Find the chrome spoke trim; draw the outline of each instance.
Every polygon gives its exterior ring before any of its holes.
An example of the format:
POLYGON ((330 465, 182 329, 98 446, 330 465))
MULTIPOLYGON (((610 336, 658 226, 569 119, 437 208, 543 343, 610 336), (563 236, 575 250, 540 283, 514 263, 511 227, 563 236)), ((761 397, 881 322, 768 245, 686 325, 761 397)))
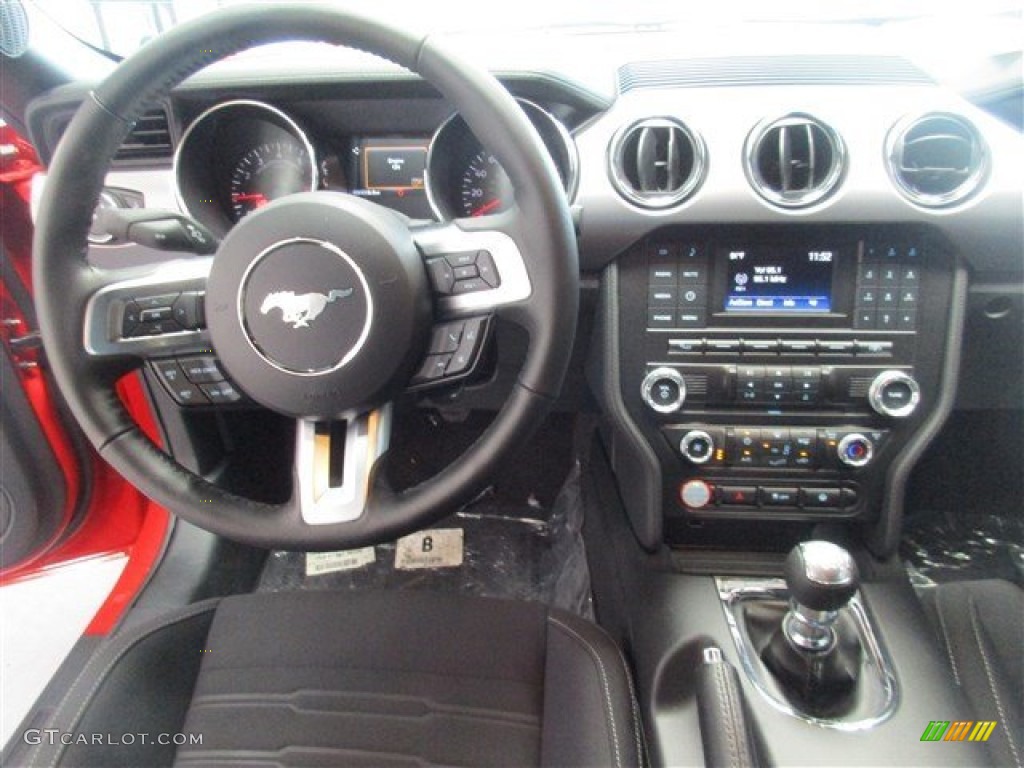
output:
POLYGON ((296 426, 295 479, 302 518, 307 525, 321 525, 351 522, 360 518, 364 513, 369 494, 371 473, 375 463, 389 448, 392 419, 392 407, 390 403, 380 408, 367 412, 350 414, 339 420, 345 423, 344 446, 333 445, 329 423, 301 419, 296 426), (331 471, 332 452, 343 451, 343 462, 340 483, 332 482, 331 471))

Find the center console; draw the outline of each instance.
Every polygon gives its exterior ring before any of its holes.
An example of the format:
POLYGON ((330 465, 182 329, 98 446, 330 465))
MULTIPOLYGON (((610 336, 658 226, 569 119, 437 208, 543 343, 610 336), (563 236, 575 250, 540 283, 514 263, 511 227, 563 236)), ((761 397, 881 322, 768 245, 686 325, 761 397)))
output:
POLYGON ((954 288, 955 261, 949 250, 925 231, 909 228, 848 227, 759 227, 670 230, 652 235, 618 259, 615 289, 618 379, 624 411, 657 464, 666 541, 681 544, 692 521, 743 520, 776 521, 877 520, 893 462, 926 425, 940 403, 948 336, 954 288))

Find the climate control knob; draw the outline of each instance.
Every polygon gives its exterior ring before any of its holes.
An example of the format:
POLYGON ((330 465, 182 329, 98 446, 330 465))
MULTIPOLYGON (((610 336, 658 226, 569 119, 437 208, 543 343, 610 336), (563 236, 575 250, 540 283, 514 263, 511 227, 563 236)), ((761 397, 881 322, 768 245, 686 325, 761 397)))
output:
POLYGON ((910 416, 918 406, 921 395, 919 386, 913 377, 903 371, 895 370, 888 370, 879 374, 873 381, 869 388, 868 395, 869 404, 877 413, 893 418, 904 418, 910 416))
POLYGON ((701 430, 691 430, 684 435, 680 441, 679 449, 683 456, 692 463, 698 465, 707 463, 713 456, 715 447, 713 439, 709 433, 701 430))
POLYGON ((683 377, 677 370, 667 367, 661 367, 648 372, 642 383, 642 397, 645 403, 654 411, 665 414, 676 412, 684 403, 686 396, 686 387, 683 377))
POLYGON ((862 467, 866 465, 872 460, 874 452, 874 445, 870 439, 859 433, 852 433, 844 436, 839 442, 837 448, 838 458, 844 464, 851 467, 862 467))

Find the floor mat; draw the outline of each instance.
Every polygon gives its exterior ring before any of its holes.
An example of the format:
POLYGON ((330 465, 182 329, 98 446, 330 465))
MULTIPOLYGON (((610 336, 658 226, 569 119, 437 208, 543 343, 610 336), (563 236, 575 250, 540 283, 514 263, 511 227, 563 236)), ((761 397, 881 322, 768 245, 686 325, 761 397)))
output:
POLYGON ((269 557, 258 588, 263 591, 338 589, 421 589, 542 602, 593 619, 593 607, 589 575, 581 532, 583 517, 578 466, 572 470, 549 509, 532 495, 526 503, 512 504, 490 489, 465 508, 428 529, 440 541, 439 531, 461 531, 461 565, 445 567, 410 567, 398 553, 402 541, 325 556, 275 550, 269 557))
POLYGON ((1018 515, 973 514, 954 520, 945 520, 938 514, 916 516, 907 523, 899 552, 914 582, 920 585, 952 581, 997 578, 1005 579, 1024 586, 1024 518, 1018 515))

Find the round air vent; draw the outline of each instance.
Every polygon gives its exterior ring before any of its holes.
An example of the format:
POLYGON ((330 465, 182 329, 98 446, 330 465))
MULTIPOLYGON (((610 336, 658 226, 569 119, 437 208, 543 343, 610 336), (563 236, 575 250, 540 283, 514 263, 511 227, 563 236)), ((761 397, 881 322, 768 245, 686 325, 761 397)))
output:
POLYGON ((917 204, 928 207, 944 207, 960 202, 977 190, 987 172, 988 152, 976 128, 964 118, 952 114, 935 113, 904 120, 895 126, 890 133, 887 147, 888 169, 894 182, 902 193, 917 204))
POLYGON ((827 125, 807 114, 792 114, 759 124, 748 137, 745 150, 745 168, 749 181, 757 193, 773 204, 787 208, 798 208, 812 205, 826 198, 838 185, 845 167, 845 148, 838 134, 827 125))
POLYGON ((706 152, 701 138, 680 122, 670 118, 650 118, 629 125, 618 132, 611 144, 610 159, 610 175, 616 190, 629 201, 639 206, 651 209, 663 209, 679 204, 694 192, 703 180, 706 167, 706 152))

